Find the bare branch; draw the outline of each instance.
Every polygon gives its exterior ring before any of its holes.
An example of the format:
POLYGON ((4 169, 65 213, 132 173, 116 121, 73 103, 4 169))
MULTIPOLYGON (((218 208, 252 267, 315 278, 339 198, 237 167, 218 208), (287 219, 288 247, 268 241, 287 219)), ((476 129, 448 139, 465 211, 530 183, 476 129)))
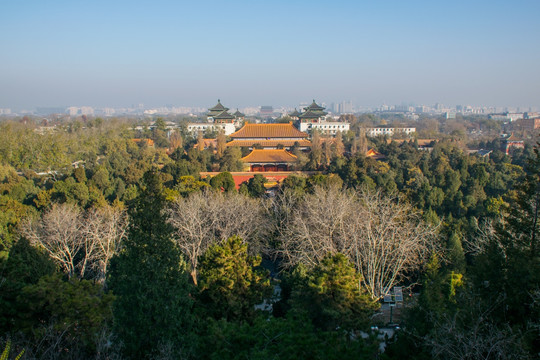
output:
POLYGON ((54 204, 51 209, 43 214, 41 218, 32 222, 26 222, 21 227, 21 234, 25 236, 35 245, 44 248, 50 256, 70 277, 75 275, 80 278, 92 276, 99 280, 104 280, 108 261, 119 249, 120 242, 125 236, 127 228, 127 216, 125 211, 108 206, 95 209, 91 209, 84 213, 76 206, 68 204, 54 204))
POLYGON ((176 228, 175 240, 191 265, 191 274, 193 281, 197 285, 197 276, 198 260, 212 244, 222 242, 235 234, 250 244, 251 251, 255 250, 260 251, 262 238, 269 228, 268 221, 268 216, 265 216, 265 210, 260 201, 236 193, 226 194, 210 191, 192 193, 188 198, 179 198, 168 208, 169 221, 176 228))
MULTIPOLYGON (((428 257, 436 235, 436 228, 423 222, 419 214, 409 204, 399 202, 398 199, 386 197, 379 192, 362 191, 358 192, 344 191, 337 187, 324 188, 320 187, 315 189, 313 195, 306 195, 295 208, 279 209, 280 213, 288 215, 279 231, 281 246, 276 252, 283 260, 284 266, 292 266, 299 263, 309 266, 315 265, 328 253, 341 252, 353 262, 363 278, 363 284, 373 298, 378 298, 388 293, 391 288, 411 271, 420 267, 428 257)), ((281 206, 288 205, 280 198, 281 206)))

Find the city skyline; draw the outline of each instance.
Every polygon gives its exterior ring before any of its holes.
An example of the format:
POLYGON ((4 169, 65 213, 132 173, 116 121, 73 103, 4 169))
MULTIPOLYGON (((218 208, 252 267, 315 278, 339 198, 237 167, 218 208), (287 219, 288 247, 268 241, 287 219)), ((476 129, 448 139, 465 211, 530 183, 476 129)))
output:
POLYGON ((535 22, 540 6, 537 1, 520 1, 509 3, 498 1, 453 2, 451 6, 424 1, 371 3, 346 1, 337 1, 330 4, 320 1, 277 1, 269 3, 203 1, 196 3, 186 2, 98 1, 87 4, 64 1, 0 3, 0 45, 3 55, 0 61, 0 108, 27 109, 51 106, 125 107, 140 103, 153 107, 166 105, 205 107, 219 98, 234 106, 277 105, 291 106, 314 98, 327 103, 349 100, 358 106, 375 107, 385 104, 411 103, 511 107, 540 107, 540 72, 537 67, 540 51, 536 45, 540 34, 535 22))

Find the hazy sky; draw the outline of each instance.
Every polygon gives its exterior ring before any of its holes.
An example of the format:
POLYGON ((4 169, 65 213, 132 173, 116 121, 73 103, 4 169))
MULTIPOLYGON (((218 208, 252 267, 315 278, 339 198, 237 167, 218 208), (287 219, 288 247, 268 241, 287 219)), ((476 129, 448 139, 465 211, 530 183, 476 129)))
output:
POLYGON ((151 106, 170 104, 181 106, 213 106, 218 97, 229 107, 268 105, 294 105, 314 98, 322 102, 351 100, 358 106, 371 106, 404 102, 512 106, 540 106, 540 0, 488 1, 383 1, 302 0, 244 1, 95 1, 0 0, 0 107, 27 108, 38 106, 127 106, 140 103, 151 106))

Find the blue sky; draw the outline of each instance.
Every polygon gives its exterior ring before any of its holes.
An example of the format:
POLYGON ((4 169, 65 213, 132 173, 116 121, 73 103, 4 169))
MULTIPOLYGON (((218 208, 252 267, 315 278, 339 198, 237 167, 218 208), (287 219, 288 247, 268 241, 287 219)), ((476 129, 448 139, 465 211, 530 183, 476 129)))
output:
POLYGON ((267 105, 294 105, 314 98, 325 103, 351 99, 358 107, 405 102, 513 106, 540 106, 540 29, 537 18, 540 13, 540 1, 329 1, 134 1, 24 1, 0 0, 0 107, 69 106, 125 106, 142 103, 148 106, 174 105, 211 106, 218 98, 231 107, 267 105))

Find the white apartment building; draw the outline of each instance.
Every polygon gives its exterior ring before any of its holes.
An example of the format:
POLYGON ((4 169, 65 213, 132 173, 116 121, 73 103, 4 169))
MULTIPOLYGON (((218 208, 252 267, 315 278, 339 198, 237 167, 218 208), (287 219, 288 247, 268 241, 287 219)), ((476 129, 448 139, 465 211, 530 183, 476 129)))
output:
POLYGON ((204 133, 207 129, 219 131, 221 128, 226 136, 233 134, 236 130, 234 123, 188 123, 187 127, 187 131, 196 135, 199 131, 204 133))
POLYGON ((366 131, 366 135, 371 137, 382 136, 389 135, 387 136, 392 136, 397 133, 404 133, 407 135, 409 135, 415 132, 416 132, 416 128, 403 128, 383 127, 378 127, 374 128, 367 128, 366 131))
POLYGON ((313 129, 317 130, 323 134, 328 134, 335 135, 338 131, 345 132, 350 130, 350 124, 346 122, 331 122, 323 121, 318 123, 306 123, 302 122, 298 125, 300 125, 299 130, 303 132, 311 133, 313 129))

